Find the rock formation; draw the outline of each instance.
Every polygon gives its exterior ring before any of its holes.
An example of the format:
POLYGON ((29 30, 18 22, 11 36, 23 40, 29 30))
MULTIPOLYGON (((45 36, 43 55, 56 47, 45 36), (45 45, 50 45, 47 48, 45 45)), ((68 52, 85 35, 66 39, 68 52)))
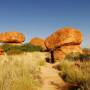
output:
POLYGON ((55 59, 59 59, 59 60, 64 58, 65 56, 66 55, 73 52, 77 52, 82 53, 82 48, 81 50, 80 44, 82 43, 83 37, 82 33, 77 29, 69 27, 67 28, 62 28, 51 34, 45 41, 45 46, 46 46, 48 50, 53 49, 54 49, 54 55, 55 59))
POLYGON ((36 38, 32 38, 30 42, 30 44, 37 46, 41 46, 43 49, 44 51, 46 48, 44 42, 45 40, 41 38, 35 37, 36 38))
POLYGON ((62 59, 67 55, 73 52, 74 53, 82 53, 82 49, 81 49, 80 45, 68 45, 70 46, 66 45, 68 46, 63 46, 59 48, 57 48, 54 52, 54 56, 56 60, 59 59, 61 60, 62 59))
POLYGON ((25 37, 22 33, 18 32, 3 32, 5 33, 0 33, 0 42, 3 43, 20 43, 24 42, 25 38, 25 37))
POLYGON ((55 61, 59 60, 63 60, 61 59, 65 58, 65 55, 62 51, 58 50, 56 50, 55 49, 54 54, 55 61))
POLYGON ((77 45, 81 44, 82 40, 82 33, 77 29, 71 28, 67 27, 69 28, 64 28, 60 29, 53 33, 45 40, 45 44, 48 49, 53 48, 59 47, 65 45, 77 45))
POLYGON ((57 50, 61 51, 65 54, 70 54, 68 53, 74 52, 72 53, 77 52, 82 53, 82 49, 81 49, 80 45, 71 45, 67 46, 62 46, 61 48, 57 48, 57 50))

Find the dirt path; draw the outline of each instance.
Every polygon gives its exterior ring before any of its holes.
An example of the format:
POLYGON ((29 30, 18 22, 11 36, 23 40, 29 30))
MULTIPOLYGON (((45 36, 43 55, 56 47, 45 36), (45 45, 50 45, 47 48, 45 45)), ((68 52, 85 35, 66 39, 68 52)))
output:
POLYGON ((42 87, 41 90, 61 90, 61 87, 66 84, 64 82, 60 77, 59 74, 59 71, 51 67, 53 66, 50 64, 46 64, 46 65, 41 67, 41 77, 43 81, 42 87))

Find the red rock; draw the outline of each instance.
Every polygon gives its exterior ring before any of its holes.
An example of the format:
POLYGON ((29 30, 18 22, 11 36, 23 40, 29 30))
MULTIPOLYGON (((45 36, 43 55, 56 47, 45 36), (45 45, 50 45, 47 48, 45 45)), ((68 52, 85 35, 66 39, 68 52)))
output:
POLYGON ((65 55, 73 52, 74 53, 78 52, 76 53, 82 53, 82 49, 81 49, 80 45, 71 45, 69 46, 63 46, 60 48, 60 52, 61 50, 65 55))
POLYGON ((32 38, 30 42, 30 44, 37 46, 41 46, 45 51, 46 48, 44 42, 45 40, 41 38, 35 37, 36 38, 32 38))
POLYGON ((21 43, 25 41, 25 37, 22 33, 18 32, 3 32, 5 33, 0 33, 0 42, 3 43, 21 43))
POLYGON ((65 57, 67 55, 73 52, 74 53, 83 53, 82 49, 81 49, 80 45, 71 45, 69 46, 63 46, 59 48, 58 48, 54 51, 54 55, 55 59, 59 60, 63 60, 65 57))
POLYGON ((68 46, 63 46, 59 48, 57 48, 54 52, 54 56, 56 60, 62 60, 66 57, 65 56, 73 52, 74 53, 83 53, 82 49, 81 49, 80 45, 72 45, 68 46))
POLYGON ((45 40, 45 44, 48 49, 53 48, 60 47, 64 45, 77 45, 81 44, 83 36, 81 32, 77 29, 68 27, 69 28, 62 28, 53 33, 45 40))
POLYGON ((62 51, 56 50, 54 52, 54 57, 56 61, 60 61, 64 59, 65 57, 65 55, 62 51))

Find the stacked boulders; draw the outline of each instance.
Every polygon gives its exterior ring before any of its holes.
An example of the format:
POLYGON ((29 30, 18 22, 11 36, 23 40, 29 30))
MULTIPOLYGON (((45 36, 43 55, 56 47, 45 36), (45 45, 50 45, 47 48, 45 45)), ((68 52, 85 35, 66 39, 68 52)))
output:
POLYGON ((39 46, 42 47, 43 50, 47 50, 46 49, 44 42, 45 40, 41 38, 35 37, 34 39, 33 37, 30 41, 30 44, 35 46, 39 46))
POLYGON ((62 28, 51 34, 45 41, 45 46, 46 46, 48 50, 54 49, 54 55, 55 59, 59 59, 59 60, 63 59, 66 55, 73 52, 77 52, 82 53, 82 50, 80 46, 81 43, 83 38, 82 35, 82 33, 77 29, 69 27, 65 28, 62 28))
POLYGON ((20 43, 24 42, 25 38, 23 34, 19 32, 3 32, 5 33, 0 33, 0 42, 3 43, 20 43))
MULTIPOLYGON (((21 45, 23 41, 24 42, 25 41, 25 37, 22 33, 18 32, 3 32, 5 33, 0 33, 0 43, 14 45, 21 45)), ((2 48, 0 48, 0 54, 1 56, 4 52, 2 48)))

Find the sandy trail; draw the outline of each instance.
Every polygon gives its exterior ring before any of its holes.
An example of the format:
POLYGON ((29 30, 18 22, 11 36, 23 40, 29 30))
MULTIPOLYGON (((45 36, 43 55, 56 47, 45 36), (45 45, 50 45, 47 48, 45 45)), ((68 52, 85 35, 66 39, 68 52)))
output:
POLYGON ((62 86, 65 85, 65 82, 61 79, 59 75, 59 71, 51 67, 53 66, 50 64, 46 64, 46 65, 41 67, 41 77, 43 81, 43 83, 41 89, 42 90, 61 90, 62 86))

